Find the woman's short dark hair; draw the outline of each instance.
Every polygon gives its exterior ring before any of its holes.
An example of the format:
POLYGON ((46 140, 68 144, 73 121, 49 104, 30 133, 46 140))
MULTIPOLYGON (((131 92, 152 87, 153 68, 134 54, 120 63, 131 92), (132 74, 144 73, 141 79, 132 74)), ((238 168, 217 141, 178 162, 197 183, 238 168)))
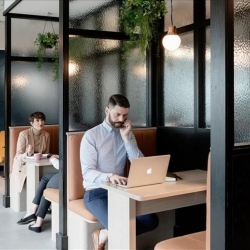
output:
POLYGON ((130 106, 130 104, 127 98, 124 96, 120 94, 116 94, 112 95, 109 99, 108 103, 108 107, 112 106, 113 107, 117 105, 117 106, 125 108, 129 108, 130 106))
POLYGON ((46 117, 44 113, 38 111, 33 113, 32 113, 29 118, 30 123, 31 122, 34 122, 34 119, 40 119, 44 121, 46 120, 46 117))

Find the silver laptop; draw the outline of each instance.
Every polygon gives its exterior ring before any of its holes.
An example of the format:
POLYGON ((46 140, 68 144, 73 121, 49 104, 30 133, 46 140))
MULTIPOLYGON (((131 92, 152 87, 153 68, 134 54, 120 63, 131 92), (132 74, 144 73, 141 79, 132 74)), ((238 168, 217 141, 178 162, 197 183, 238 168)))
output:
POLYGON ((128 178, 127 183, 126 185, 116 185, 118 186, 127 188, 143 186, 148 185, 157 184, 165 182, 165 180, 169 164, 170 159, 170 155, 159 155, 161 156, 156 156, 146 157, 136 158, 132 160, 131 164, 128 178))

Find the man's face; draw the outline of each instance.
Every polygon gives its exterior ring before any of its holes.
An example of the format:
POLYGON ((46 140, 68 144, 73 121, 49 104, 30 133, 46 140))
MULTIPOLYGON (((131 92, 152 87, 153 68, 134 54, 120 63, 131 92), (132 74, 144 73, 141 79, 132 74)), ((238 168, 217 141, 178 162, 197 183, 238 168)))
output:
POLYGON ((105 111, 106 115, 106 122, 113 127, 118 128, 120 128, 123 124, 124 122, 127 118, 128 113, 129 109, 128 108, 124 108, 116 105, 115 107, 107 107, 105 111))

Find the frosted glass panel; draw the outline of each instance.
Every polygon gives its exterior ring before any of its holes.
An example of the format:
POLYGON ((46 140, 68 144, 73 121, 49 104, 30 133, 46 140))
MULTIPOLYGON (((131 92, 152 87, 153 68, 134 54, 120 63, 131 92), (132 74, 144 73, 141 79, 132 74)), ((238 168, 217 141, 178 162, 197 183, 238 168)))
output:
POLYGON ((132 120, 132 124, 139 127, 143 126, 147 126, 146 122, 147 110, 147 91, 146 86, 147 88, 146 79, 146 62, 145 58, 141 63, 137 59, 142 56, 138 54, 140 50, 136 49, 132 52, 132 55, 128 62, 126 71, 124 73, 124 82, 129 84, 124 84, 124 88, 126 88, 126 92, 131 106, 129 116, 128 118, 132 120))
POLYGON ((130 101, 131 105, 129 116, 133 123, 133 126, 145 126, 146 122, 146 67, 145 61, 139 61, 134 59, 138 57, 137 51, 135 50, 124 69, 121 66, 121 42, 116 40, 102 39, 70 38, 70 63, 74 64, 74 71, 69 71, 70 80, 69 83, 69 93, 70 131, 75 130, 85 130, 103 121, 105 115, 104 111, 109 97, 113 94, 120 93, 126 95, 130 101))
POLYGON ((206 128, 210 128, 211 124, 211 76, 210 78, 211 71, 211 67, 210 69, 211 63, 211 49, 210 32, 210 28, 207 28, 206 31, 206 40, 205 59, 205 126, 206 128))
MULTIPOLYGON (((172 1, 173 11, 172 18, 173 16, 173 26, 174 24, 177 28, 183 26, 194 23, 193 22, 193 1, 181 0, 177 0, 179 1, 172 1)), ((171 25, 171 1, 169 0, 165 0, 166 5, 168 12, 165 16, 165 31, 167 31, 169 25, 171 25)))
POLYGON ((234 90, 234 101, 235 119, 234 121, 235 137, 234 139, 235 143, 250 142, 250 81, 250 20, 249 16, 250 2, 241 0, 243 1, 235 1, 234 18, 235 18, 234 29, 234 90))
POLYGON ((71 2, 70 1, 69 20, 70 20, 69 27, 72 28, 95 30, 115 31, 119 30, 118 22, 119 10, 119 6, 118 2, 112 1, 88 1, 76 0, 71 2))
POLYGON ((44 63, 42 71, 38 71, 36 67, 36 63, 32 62, 12 62, 11 69, 12 74, 11 79, 12 79, 11 84, 11 126, 24 125, 29 125, 28 117, 32 113, 36 111, 41 111, 45 113, 46 117, 46 124, 58 124, 59 99, 58 90, 58 82, 53 80, 53 74, 52 70, 51 63, 44 63))
POLYGON ((173 51, 169 51, 165 50, 164 73, 164 122, 165 126, 186 127, 194 127, 194 60, 193 37, 193 32, 191 32, 181 36, 182 42, 181 46, 177 50, 173 51))
MULTIPOLYGON (((11 55, 13 56, 32 57, 36 57, 37 53, 37 46, 34 45, 34 41, 36 40, 38 33, 43 33, 43 29, 45 33, 46 32, 54 32, 58 34, 59 32, 59 23, 57 22, 52 22, 52 23, 47 21, 46 26, 45 26, 45 21, 30 20, 24 19, 18 19, 12 18, 11 21, 11 37, 12 35, 11 44, 12 42, 11 50, 12 48, 11 55), (24 32, 25 30, 25 34, 24 36, 24 32), (53 23, 53 27, 52 26, 53 23)), ((50 58, 53 53, 53 49, 47 49, 48 55, 50 58)))
POLYGON ((206 0, 206 19, 209 19, 211 17, 210 12, 210 0, 206 0))

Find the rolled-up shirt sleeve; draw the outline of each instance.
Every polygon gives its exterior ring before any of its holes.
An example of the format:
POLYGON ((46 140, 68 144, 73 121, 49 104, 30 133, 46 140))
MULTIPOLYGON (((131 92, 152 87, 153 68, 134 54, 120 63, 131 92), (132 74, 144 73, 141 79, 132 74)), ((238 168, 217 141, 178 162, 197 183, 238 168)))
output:
POLYGON ((127 153, 128 158, 131 163, 131 161, 133 158, 137 158, 144 157, 144 156, 138 147, 134 134, 131 132, 129 137, 130 139, 129 141, 125 143, 125 146, 127 153))

